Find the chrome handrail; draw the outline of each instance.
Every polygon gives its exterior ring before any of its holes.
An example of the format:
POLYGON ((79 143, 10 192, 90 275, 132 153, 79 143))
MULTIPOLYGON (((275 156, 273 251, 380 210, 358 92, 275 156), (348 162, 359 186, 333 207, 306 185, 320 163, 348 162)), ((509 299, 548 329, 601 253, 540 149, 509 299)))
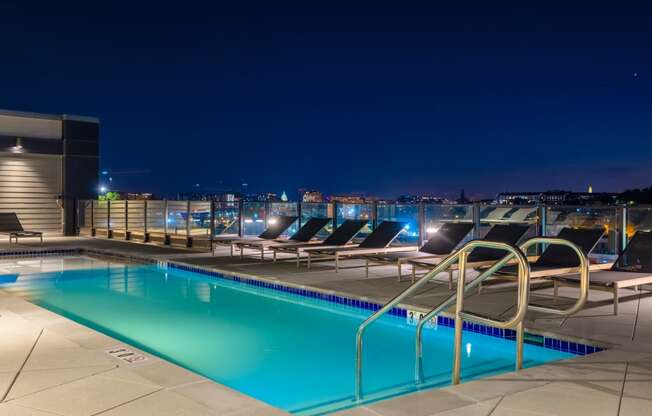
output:
POLYGON ((569 241, 555 237, 534 237, 526 241, 520 245, 521 251, 525 253, 531 246, 540 244, 559 245, 566 246, 573 250, 578 257, 579 261, 580 287, 580 294, 576 303, 571 307, 567 309, 560 309, 544 307, 539 305, 529 305, 529 309, 534 311, 562 315, 571 315, 581 310, 585 305, 588 298, 589 286, 589 262, 585 253, 575 244, 569 241))
MULTIPOLYGON (((527 305, 528 310, 561 315, 571 315, 582 309, 588 297, 589 283, 589 272, 588 259, 582 250, 572 242, 554 237, 533 237, 520 245, 521 252, 526 253, 531 246, 540 244, 561 245, 571 248, 579 258, 580 284, 580 295, 576 303, 571 307, 563 310, 535 305, 527 305)), ((451 296, 429 312, 421 317, 416 327, 416 340, 415 379, 417 384, 421 384, 423 380, 422 332, 425 325, 432 318, 452 305, 454 300, 459 297, 459 288, 464 286, 464 293, 478 285, 487 278, 491 276, 513 258, 514 254, 509 254, 489 268, 484 271, 475 279, 467 285, 463 284, 465 273, 462 272, 462 262, 458 267, 460 275, 458 279, 458 293, 451 296)), ((503 322, 489 320, 482 317, 469 317, 468 314, 463 314, 466 318, 500 328, 505 328, 504 324, 513 320, 503 322)), ((522 328, 517 330, 517 369, 522 368, 522 328)), ((522 284, 519 270, 519 300, 521 295, 522 284)), ((529 293, 529 281, 527 285, 529 293)))
MULTIPOLYGON (((506 325, 505 328, 518 326, 520 342, 522 349, 522 320, 527 310, 529 287, 529 265, 525 256, 518 247, 505 243, 480 240, 473 240, 466 244, 459 250, 444 259, 421 279, 396 296, 368 318, 359 326, 356 336, 356 354, 355 397, 357 401, 362 399, 362 351, 364 331, 367 327, 389 311, 405 298, 427 283, 438 274, 444 271, 457 261, 459 265, 460 280, 457 293, 444 302, 450 306, 453 300, 457 299, 456 318, 456 357, 459 359, 461 352, 461 337, 462 321, 464 317, 482 322, 496 322, 468 313, 462 312, 463 296, 467 289, 464 281, 466 262, 469 253, 477 247, 493 248, 507 251, 511 253, 502 259, 480 276, 468 284, 469 288, 473 287, 480 283, 479 278, 485 278, 489 276, 488 272, 493 273, 513 258, 516 257, 519 269, 518 311, 512 319, 506 322, 496 321, 498 325, 506 325), (460 345, 457 349, 458 337, 460 345), (458 334, 458 323, 460 333, 458 334)), ((453 382, 459 381, 459 360, 454 361, 453 382)), ((517 358, 522 359, 522 354, 517 354, 517 358)))
MULTIPOLYGON (((510 253, 508 254, 467 284, 465 283, 466 275, 466 259, 468 252, 458 266, 458 277, 457 292, 448 298, 428 313, 420 318, 417 324, 415 340, 415 380, 418 385, 423 381, 422 363, 422 334, 425 324, 436 315, 450 307, 453 303, 457 301, 456 310, 455 329, 456 333, 455 348, 455 363, 459 365, 461 349, 461 332, 459 343, 457 342, 458 322, 462 325, 463 317, 484 324, 493 326, 503 329, 517 327, 517 352, 516 369, 522 368, 523 329, 521 323, 527 311, 529 292, 529 264, 526 257, 520 249, 504 243, 498 243, 504 245, 500 248, 510 253), (517 260, 518 270, 517 310, 513 317, 506 321, 498 321, 463 312, 463 299, 466 292, 480 284, 513 259, 515 256, 517 260)), ((454 366, 452 378, 453 384, 458 384, 460 368, 454 366)), ((477 245, 475 247, 488 247, 483 245, 477 245)), ((464 327, 460 326, 460 331, 464 327)), ((424 279, 429 277, 425 275, 424 279)))

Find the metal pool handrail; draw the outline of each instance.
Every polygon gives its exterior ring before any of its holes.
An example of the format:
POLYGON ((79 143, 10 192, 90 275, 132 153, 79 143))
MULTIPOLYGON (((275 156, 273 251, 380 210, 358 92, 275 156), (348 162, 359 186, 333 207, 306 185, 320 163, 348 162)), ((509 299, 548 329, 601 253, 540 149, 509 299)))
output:
MULTIPOLYGON (((570 247, 579 258, 580 284, 580 295, 576 303, 571 307, 563 310, 536 305, 527 305, 527 309, 535 311, 560 315, 571 315, 582 309, 588 297, 589 283, 589 270, 587 257, 577 245, 569 241, 553 237, 537 237, 526 240, 520 247, 521 253, 526 253, 529 247, 540 244, 559 245, 570 247)), ((458 292, 447 299, 428 313, 420 318, 416 330, 415 361, 415 379, 417 384, 421 384, 423 380, 423 373, 422 334, 425 324, 436 315, 450 307, 456 299, 459 299, 459 287, 465 286, 464 292, 478 285, 496 272, 512 259, 514 255, 509 254, 492 266, 471 282, 466 285, 464 283, 465 274, 462 270, 461 261, 459 267, 458 292)), ((477 316, 471 316, 467 313, 462 312, 462 317, 471 320, 501 328, 508 328, 507 324, 513 321, 495 321, 477 316)), ((523 329, 517 327, 517 358, 516 369, 522 369, 522 337, 523 329)), ((459 368, 458 372, 453 374, 453 384, 459 383, 459 368)), ((459 349, 456 341, 455 359, 459 360, 459 349)), ((519 275, 519 291, 522 289, 519 275)), ((456 332, 457 328, 457 313, 456 315, 456 332)))
MULTIPOLYGON (((522 321, 527 311, 529 288, 529 264, 525 256, 518 247, 505 243, 480 240, 473 240, 465 245, 459 250, 444 259, 421 279, 410 286, 387 303, 379 310, 373 314, 359 326, 356 336, 356 354, 355 397, 357 401, 362 399, 362 348, 364 332, 367 327, 389 311, 404 299, 426 284, 434 277, 447 269, 456 262, 460 263, 458 267, 460 274, 457 293, 446 300, 437 309, 444 305, 451 306, 454 299, 457 303, 456 312, 455 358, 453 369, 453 380, 455 384, 459 383, 459 376, 461 357, 462 323, 463 318, 471 319, 481 322, 505 328, 518 327, 517 331, 522 352, 522 340, 523 336, 522 321), (469 313, 463 313, 463 298, 466 291, 475 286, 509 262, 512 258, 516 258, 518 266, 518 279, 519 285, 518 292, 517 311, 513 318, 507 321, 495 321, 469 313), (467 285, 464 284, 467 255, 477 247, 483 247, 503 250, 510 253, 467 285)), ((517 361, 522 361, 522 354, 517 354, 517 361)), ((420 341, 418 345, 420 349, 420 341)))
POLYGON ((539 305, 529 305, 528 309, 535 311, 560 315, 571 315, 576 313, 584 307, 588 298, 589 286, 589 262, 585 253, 575 244, 567 240, 554 237, 534 237, 524 242, 520 247, 524 253, 532 246, 540 244, 559 245, 566 246, 573 250, 578 257, 579 261, 580 287, 580 293, 577 301, 572 307, 565 309, 559 309, 546 307, 539 305))

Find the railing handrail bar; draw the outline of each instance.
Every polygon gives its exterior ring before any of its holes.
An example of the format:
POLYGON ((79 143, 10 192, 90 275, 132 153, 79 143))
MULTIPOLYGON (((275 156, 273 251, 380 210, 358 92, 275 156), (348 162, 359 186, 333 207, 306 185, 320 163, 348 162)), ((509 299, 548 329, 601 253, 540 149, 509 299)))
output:
MULTIPOLYGON (((519 261, 519 277, 521 274, 521 268, 525 265, 525 278, 529 280, 529 265, 525 257, 518 247, 506 243, 481 240, 472 240, 457 251, 451 254, 441 261, 436 267, 426 274, 423 278, 411 285, 388 302, 381 308, 364 321, 358 328, 356 335, 356 355, 355 394, 358 401, 361 397, 362 371, 362 344, 364 332, 367 327, 384 315, 408 296, 427 283, 434 277, 445 270, 459 259, 461 255, 466 254, 478 247, 501 249, 512 253, 510 258, 516 256, 519 261)), ((471 286, 477 279, 469 283, 471 286)), ((526 290, 530 290, 528 285, 526 290)), ((525 303, 527 306, 527 297, 525 303)), ((458 295, 454 295, 456 299, 458 295)))

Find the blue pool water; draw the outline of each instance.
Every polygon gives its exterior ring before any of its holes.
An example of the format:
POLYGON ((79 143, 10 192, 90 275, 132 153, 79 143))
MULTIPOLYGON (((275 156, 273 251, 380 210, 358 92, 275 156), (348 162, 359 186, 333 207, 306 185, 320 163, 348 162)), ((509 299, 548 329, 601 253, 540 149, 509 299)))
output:
MULTIPOLYGON (((358 326, 371 312, 366 310, 344 306, 194 273, 148 265, 118 266, 47 273, 0 282, 0 286, 27 298, 35 303, 268 403, 292 412, 319 413, 330 408, 352 405, 354 386, 355 333, 358 326)), ((413 391, 414 345, 414 328, 403 318, 387 315, 369 328, 365 339, 364 360, 364 394, 377 399, 413 391)), ((462 376, 465 380, 512 370, 514 365, 514 341, 465 332, 462 376)), ((450 383, 453 328, 440 326, 424 332, 424 371, 429 387, 450 383)), ((525 366, 531 366, 571 357, 571 354, 526 344, 524 354, 525 366)))

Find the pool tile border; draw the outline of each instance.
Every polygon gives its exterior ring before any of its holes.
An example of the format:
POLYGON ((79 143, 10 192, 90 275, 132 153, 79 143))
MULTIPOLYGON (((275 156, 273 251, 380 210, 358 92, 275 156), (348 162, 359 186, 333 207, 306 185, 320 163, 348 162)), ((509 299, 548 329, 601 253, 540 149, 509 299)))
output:
MULTIPOLYGON (((0 250, 0 258, 55 256, 75 254, 88 254, 137 261, 185 271, 197 273, 217 278, 239 282, 250 286, 263 288, 342 305, 374 312, 379 310, 383 305, 367 300, 354 298, 285 284, 231 274, 220 271, 169 261, 159 261, 143 256, 137 256, 110 251, 82 248, 47 248, 43 249, 24 249, 0 250)), ((598 346, 565 340, 561 340, 553 337, 525 332, 524 342, 545 348, 578 355, 585 355, 605 350, 598 346)), ((503 329, 477 323, 465 321, 462 328, 466 331, 514 341, 516 337, 516 331, 511 329, 503 329)), ((455 318, 439 315, 437 319, 437 326, 455 327, 455 318)), ((394 307, 387 313, 392 316, 406 318, 408 313, 407 309, 400 307, 394 307)))
MULTIPOLYGON (((318 291, 301 287, 296 287, 274 282, 269 282, 265 280, 240 276, 206 268, 169 261, 158 263, 163 267, 201 274, 221 279, 239 282, 250 286, 264 288, 309 298, 316 299, 351 307, 367 310, 374 312, 379 310, 383 305, 370 301, 348 297, 337 294, 318 291)), ((605 349, 598 346, 558 339, 553 337, 526 332, 524 338, 525 343, 580 356, 602 351, 605 349)), ((466 331, 508 340, 515 341, 516 337, 516 331, 512 329, 503 329, 473 322, 465 321, 462 328, 466 331)), ((437 326, 455 327, 455 319, 447 316, 437 315, 437 326)), ((401 307, 394 307, 387 313, 392 316, 407 318, 408 310, 401 307)))

